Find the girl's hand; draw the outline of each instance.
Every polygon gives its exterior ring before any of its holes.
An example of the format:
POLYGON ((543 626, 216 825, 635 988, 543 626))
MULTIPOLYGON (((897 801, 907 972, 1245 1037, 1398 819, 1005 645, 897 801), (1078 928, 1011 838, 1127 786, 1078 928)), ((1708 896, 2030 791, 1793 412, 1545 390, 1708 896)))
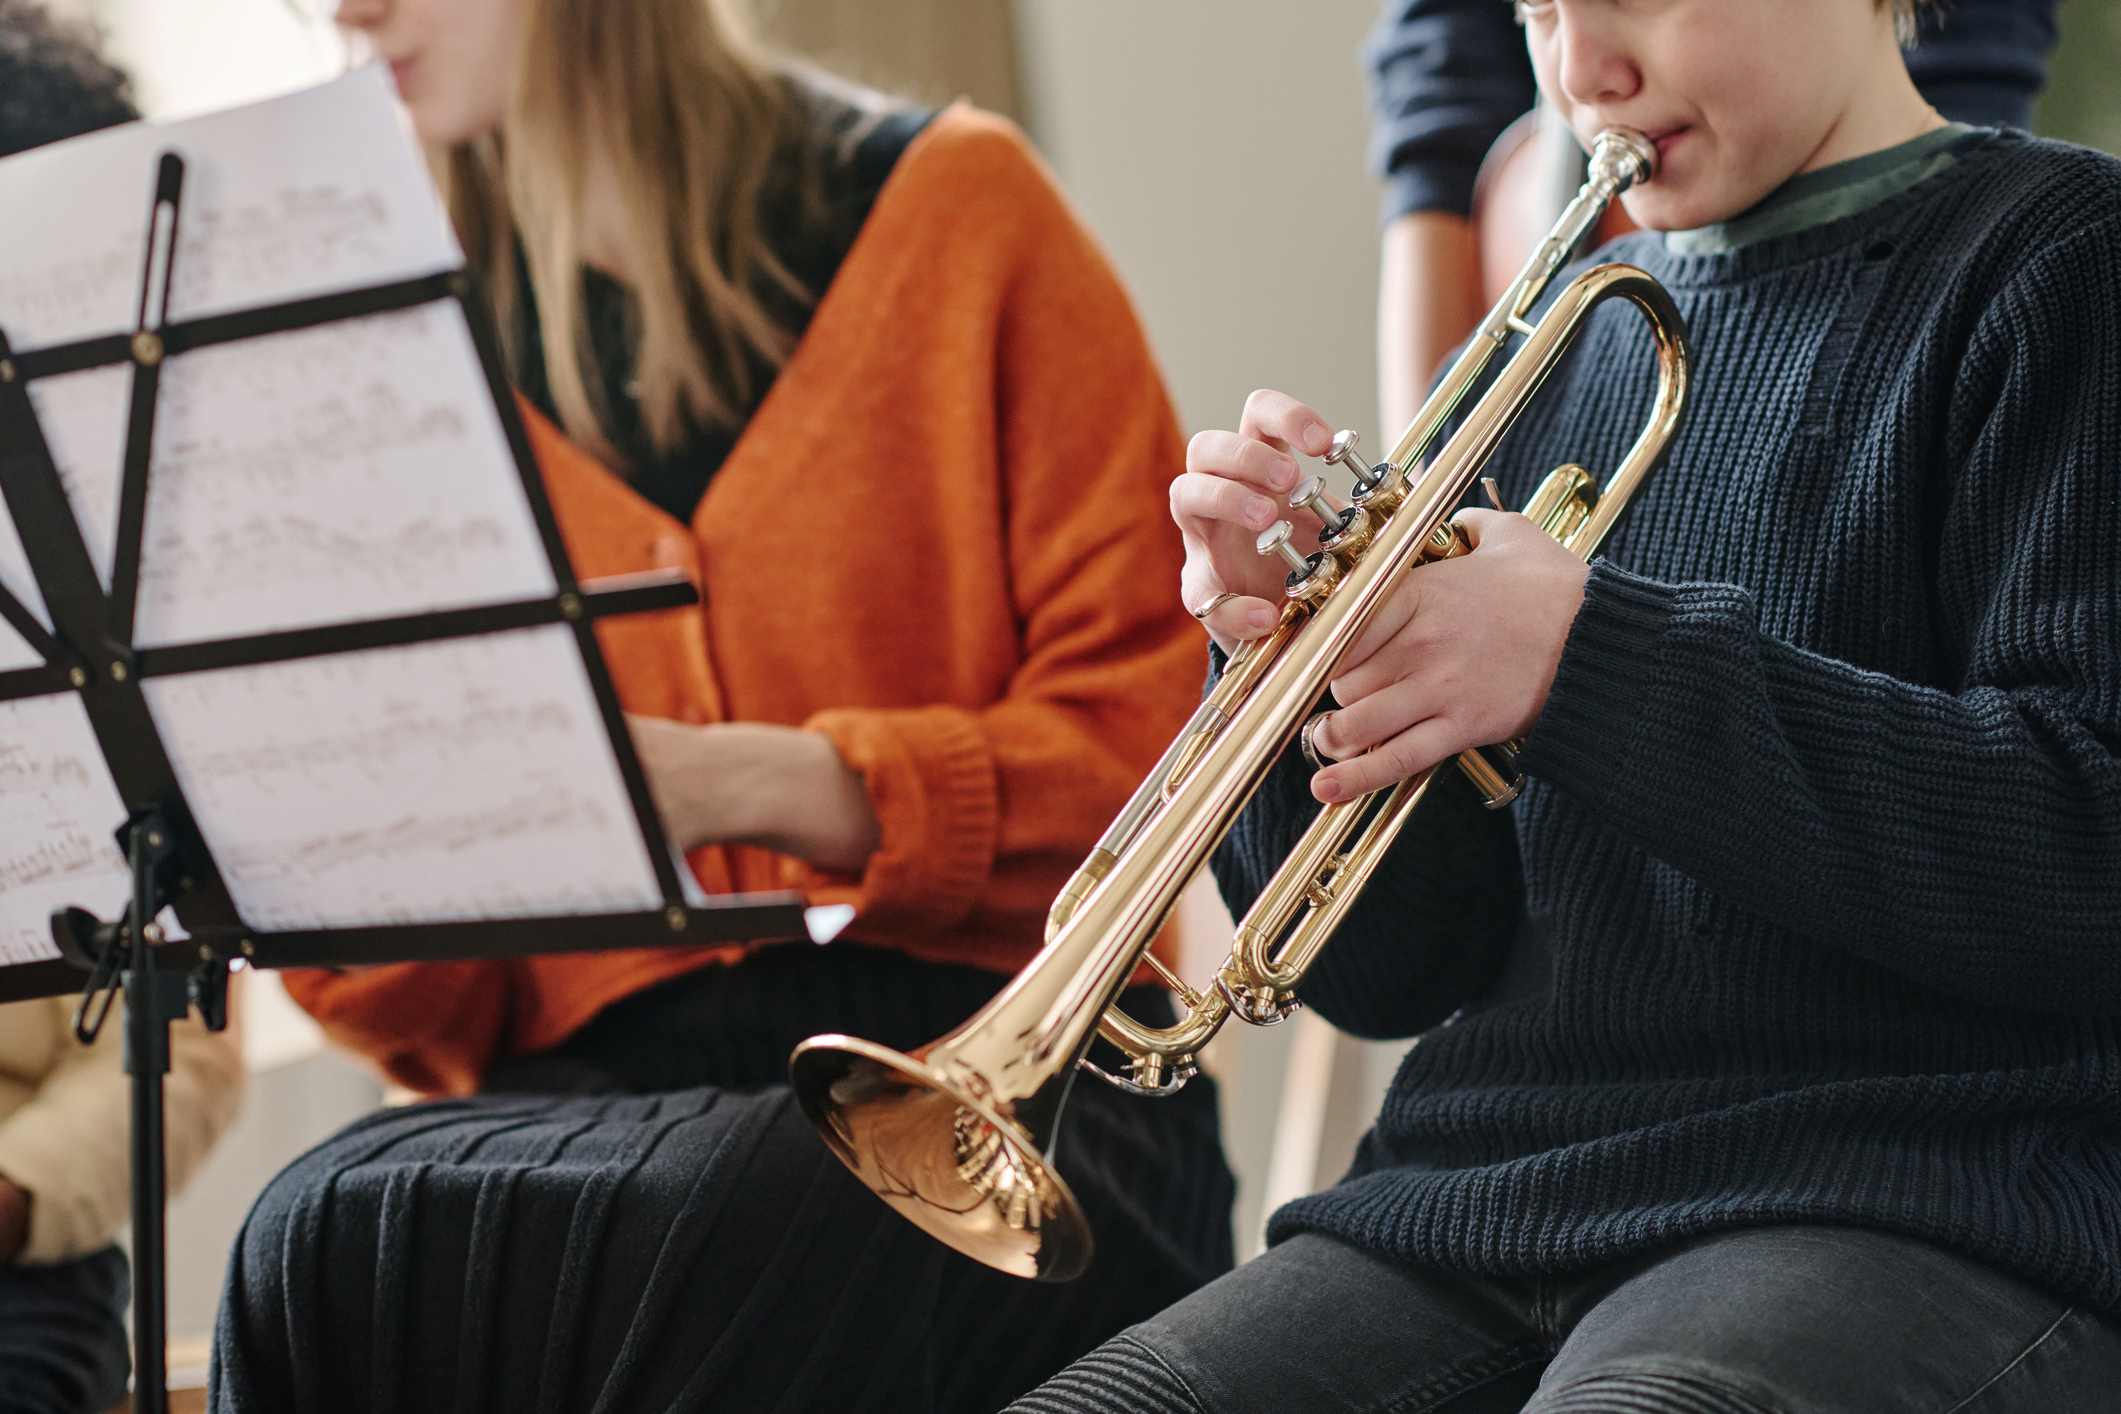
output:
POLYGON ((1236 643, 1265 635, 1279 619, 1287 570, 1279 557, 1258 555, 1254 544, 1259 533, 1284 519, 1295 523, 1294 547, 1305 554, 1315 552, 1320 521, 1309 510, 1289 510, 1287 496, 1304 474, 1291 450, 1321 456, 1331 447, 1332 434, 1319 414, 1284 394, 1262 389, 1248 399, 1238 432, 1210 431, 1195 435, 1188 447, 1186 472, 1171 484, 1172 514, 1182 533, 1187 555, 1180 586, 1186 608, 1193 613, 1225 594, 1234 595, 1202 620, 1218 644, 1228 652, 1236 643))
POLYGON ((718 843, 749 844, 797 857, 835 872, 860 873, 879 844, 879 826, 862 777, 845 764, 831 740, 820 734, 784 726, 756 723, 727 723, 698 726, 629 714, 628 726, 667 834, 682 851, 718 843))

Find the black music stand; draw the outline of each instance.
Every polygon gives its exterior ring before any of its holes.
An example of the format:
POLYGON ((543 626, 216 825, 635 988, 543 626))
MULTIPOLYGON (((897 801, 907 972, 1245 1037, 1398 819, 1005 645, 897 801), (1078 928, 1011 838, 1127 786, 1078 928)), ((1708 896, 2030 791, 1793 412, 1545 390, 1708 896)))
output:
POLYGON ((593 632, 599 618, 696 603, 696 589, 680 577, 597 586, 575 580, 504 375, 490 321, 465 270, 173 324, 167 318, 185 169, 180 157, 164 153, 157 173, 136 327, 132 333, 16 353, 0 330, 0 494, 17 527, 53 628, 0 586, 0 616, 42 657, 44 666, 0 673, 0 702, 76 692, 129 813, 117 836, 131 867, 132 889, 118 917, 107 922, 79 907, 55 912, 51 927, 62 958, 0 967, 0 1001, 83 991, 76 1029, 92 1037, 122 981, 128 1001, 126 1068, 133 1078, 132 1180, 135 1410, 161 1414, 167 1409, 162 1077, 169 1067, 169 1025, 197 1005, 210 1029, 225 1026, 227 977, 235 959, 266 967, 419 961, 806 937, 805 901, 795 892, 687 900, 676 857, 665 839, 593 632), (571 625, 663 904, 637 912, 273 932, 246 925, 192 816, 141 689, 145 679, 562 624, 571 625), (548 598, 162 648, 135 647, 134 624, 157 395, 163 360, 190 350, 445 301, 462 307, 558 589, 548 598), (35 379, 128 362, 133 367, 111 588, 105 592, 27 391, 35 379), (155 920, 172 906, 189 938, 169 942, 155 920))

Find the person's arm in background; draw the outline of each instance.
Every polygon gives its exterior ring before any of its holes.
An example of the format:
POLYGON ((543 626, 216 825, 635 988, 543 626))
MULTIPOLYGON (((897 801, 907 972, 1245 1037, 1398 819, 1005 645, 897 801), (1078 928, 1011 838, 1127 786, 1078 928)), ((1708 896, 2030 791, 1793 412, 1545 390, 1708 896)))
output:
MULTIPOLYGON (((114 1009, 93 1047, 79 1045, 71 1031, 73 997, 0 1005, 0 1026, 31 1031, 23 1040, 48 1048, 51 1063, 33 1097, 0 1122, 0 1188, 15 1190, 0 1197, 0 1214, 23 1214, 18 1250, 0 1250, 0 1260, 46 1265, 83 1256, 107 1244, 130 1215, 130 1079, 122 1069, 124 1022, 122 1004, 114 1009)), ((208 1032, 195 1016, 171 1026, 171 1071, 165 1082, 165 1138, 170 1192, 179 1192, 235 1118, 246 1080, 235 1021, 222 1033, 208 1032)))
POLYGON ((1470 218, 1475 180, 1486 153, 1509 124, 1533 106, 1536 93, 1530 62, 1511 6, 1501 0, 1388 0, 1362 55, 1371 81, 1373 132, 1369 155, 1371 169, 1385 179, 1379 330, 1380 405, 1387 439, 1410 421, 1437 365, 1479 320, 1481 291, 1477 246, 1470 218))
POLYGON ((1919 42, 1905 51, 1908 69, 1921 94, 1949 120, 1971 124, 2032 129, 2034 101, 2047 84, 2046 58, 2056 42, 2055 0, 1958 0, 1955 4, 1930 12, 1923 21, 1919 42))

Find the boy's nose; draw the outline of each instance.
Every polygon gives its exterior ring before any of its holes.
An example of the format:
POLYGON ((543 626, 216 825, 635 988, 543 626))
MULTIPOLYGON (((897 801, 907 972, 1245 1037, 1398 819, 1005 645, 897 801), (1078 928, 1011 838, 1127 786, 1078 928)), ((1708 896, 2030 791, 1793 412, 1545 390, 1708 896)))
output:
POLYGON ((1641 89, 1641 74, 1619 25, 1614 24, 1611 6, 1558 6, 1554 38, 1558 60, 1556 74, 1563 96, 1573 104, 1588 106, 1623 101, 1633 97, 1641 89))

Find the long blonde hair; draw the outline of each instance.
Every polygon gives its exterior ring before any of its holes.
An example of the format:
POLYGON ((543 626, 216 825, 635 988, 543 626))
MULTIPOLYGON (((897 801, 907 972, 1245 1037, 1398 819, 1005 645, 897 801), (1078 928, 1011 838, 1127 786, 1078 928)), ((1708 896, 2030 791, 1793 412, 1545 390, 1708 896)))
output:
POLYGON ((792 114, 788 88, 755 47, 732 0, 523 0, 523 28, 509 110, 500 130, 437 155, 448 205, 469 258, 486 278, 511 364, 520 376, 527 354, 518 288, 518 250, 535 303, 543 360, 555 410, 569 434, 616 462, 583 296, 582 198, 592 162, 607 169, 619 194, 629 233, 639 408, 655 448, 667 452, 695 428, 736 427, 756 399, 760 368, 777 371, 792 351, 794 337, 759 298, 762 286, 805 304, 812 298, 760 239, 760 197, 792 114))

